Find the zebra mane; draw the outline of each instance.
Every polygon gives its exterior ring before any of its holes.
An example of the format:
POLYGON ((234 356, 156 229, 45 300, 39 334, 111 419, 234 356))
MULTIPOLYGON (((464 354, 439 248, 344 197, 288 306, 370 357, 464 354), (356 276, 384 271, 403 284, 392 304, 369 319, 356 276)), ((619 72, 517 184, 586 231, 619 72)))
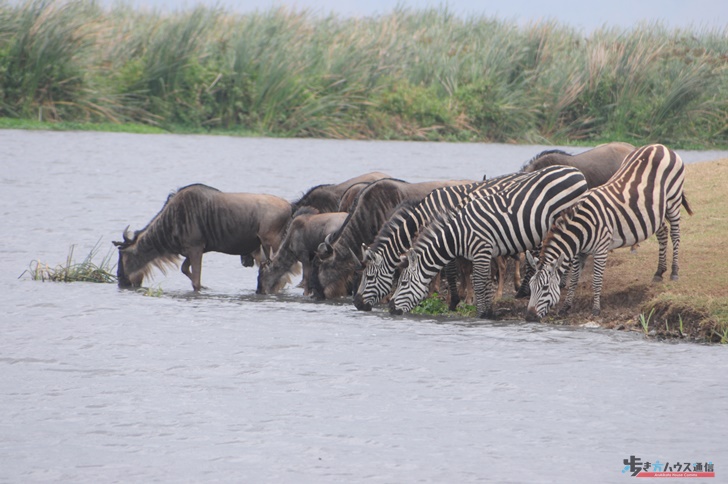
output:
POLYGON ((521 172, 530 171, 534 171, 551 165, 554 163, 548 163, 546 159, 540 159, 549 155, 559 155, 572 156, 571 154, 562 150, 558 149, 551 149, 549 150, 545 150, 539 153, 532 158, 523 165, 520 170, 521 172))
POLYGON ((412 245, 412 250, 416 250, 437 239, 444 228, 458 212, 454 209, 449 209, 444 211, 435 213, 432 218, 429 224, 420 231, 412 245))
POLYGON ((556 240, 557 233, 562 232, 566 226, 573 218, 576 212, 575 208, 577 205, 572 205, 563 210, 554 221, 551 227, 542 241, 542 247, 539 256, 539 260, 543 261, 546 250, 552 243, 555 238, 556 240))
POLYGON ((373 252, 377 251, 387 240, 391 239, 398 229, 402 227, 411 216, 414 210, 421 202, 409 200, 401 203, 397 206, 387 222, 382 227, 369 248, 373 252))

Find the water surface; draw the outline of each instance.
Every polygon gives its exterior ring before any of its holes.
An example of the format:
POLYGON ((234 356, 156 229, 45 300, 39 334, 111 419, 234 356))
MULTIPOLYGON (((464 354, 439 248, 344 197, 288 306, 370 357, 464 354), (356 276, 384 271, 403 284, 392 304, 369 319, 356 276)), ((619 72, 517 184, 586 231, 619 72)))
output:
MULTIPOLYGON (((724 347, 650 342, 636 334, 535 324, 388 316, 385 311, 357 312, 349 300, 315 304, 293 287, 276 296, 255 296, 256 270, 241 267, 237 257, 206 254, 202 276, 207 292, 192 294, 188 280, 177 271, 157 275, 151 285, 162 289, 162 297, 149 297, 111 285, 39 283, 19 276, 35 258, 53 265, 63 262, 72 243, 80 259, 100 240, 102 256, 127 224, 140 229, 157 213, 171 190, 197 181, 228 191, 268 192, 293 200, 314 184, 337 182, 376 169, 413 182, 444 178, 479 178, 512 172, 546 146, 258 139, 194 136, 0 131, 0 266, 0 332, 0 482, 202 482, 613 482, 633 479, 621 473, 624 459, 633 454, 645 460, 714 462, 719 478, 728 462, 724 347)), ((679 152, 687 163, 725 157, 727 152, 679 152)))

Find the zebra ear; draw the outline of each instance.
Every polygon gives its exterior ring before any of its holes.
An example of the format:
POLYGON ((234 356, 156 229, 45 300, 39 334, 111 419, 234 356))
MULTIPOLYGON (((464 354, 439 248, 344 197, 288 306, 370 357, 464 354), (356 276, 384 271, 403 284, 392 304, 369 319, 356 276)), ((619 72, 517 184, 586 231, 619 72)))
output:
POLYGON ((418 258, 416 252, 412 250, 411 250, 407 252, 407 257, 408 265, 413 266, 417 264, 418 260, 418 258))
POLYGON ((530 251, 526 251, 525 253, 528 264, 535 270, 537 270, 538 263, 538 259, 534 258, 530 251))
POLYGON ((554 274, 559 274, 564 262, 566 258, 566 254, 562 253, 554 264, 551 270, 554 274))

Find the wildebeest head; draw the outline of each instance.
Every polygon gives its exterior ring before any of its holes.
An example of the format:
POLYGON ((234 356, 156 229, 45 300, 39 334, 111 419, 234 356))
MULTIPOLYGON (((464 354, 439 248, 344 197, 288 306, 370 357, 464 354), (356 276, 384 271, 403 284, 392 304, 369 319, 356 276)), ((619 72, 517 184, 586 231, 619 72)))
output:
POLYGON ((313 294, 316 299, 331 299, 345 296, 351 292, 356 269, 360 264, 358 258, 349 250, 336 250, 332 244, 330 233, 319 246, 313 264, 312 278, 311 282, 313 294))
POLYGON ((119 253, 119 257, 117 265, 117 276, 118 286, 124 288, 137 287, 141 286, 144 275, 143 271, 139 270, 129 270, 129 254, 136 242, 139 232, 131 234, 128 225, 123 232, 122 236, 123 240, 111 242, 118 248, 119 253))
POLYGON ((262 257, 258 274, 256 294, 274 294, 280 292, 291 280, 287 275, 290 269, 290 264, 281 263, 282 258, 278 259, 275 257, 272 247, 269 254, 265 254, 265 251, 261 251, 262 257))

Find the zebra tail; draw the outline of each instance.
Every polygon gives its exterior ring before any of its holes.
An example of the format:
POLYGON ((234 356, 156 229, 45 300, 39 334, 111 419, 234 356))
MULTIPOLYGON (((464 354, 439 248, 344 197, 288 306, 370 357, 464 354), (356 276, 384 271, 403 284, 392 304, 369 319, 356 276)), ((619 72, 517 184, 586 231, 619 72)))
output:
POLYGON ((692 216, 693 214, 693 212, 688 202, 687 198, 683 192, 682 199, 682 205, 686 210, 688 214, 692 216))

